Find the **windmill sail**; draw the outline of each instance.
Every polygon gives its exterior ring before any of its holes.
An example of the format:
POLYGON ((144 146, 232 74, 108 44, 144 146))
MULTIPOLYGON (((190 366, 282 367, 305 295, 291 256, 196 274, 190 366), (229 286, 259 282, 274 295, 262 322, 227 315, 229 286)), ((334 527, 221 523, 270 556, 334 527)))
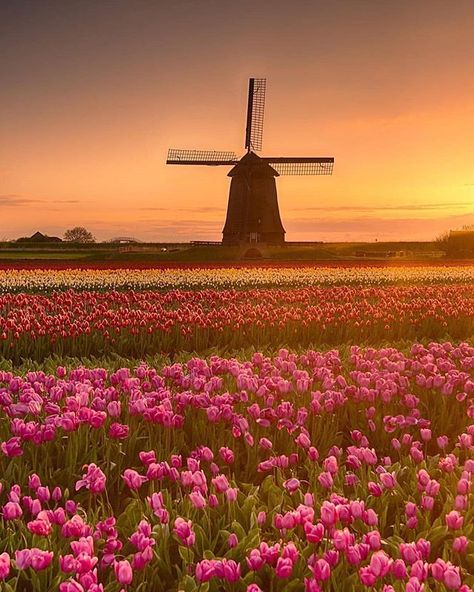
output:
POLYGON ((222 165, 233 166, 238 160, 236 153, 229 151, 192 150, 173 149, 169 149, 166 164, 193 165, 202 165, 215 166, 222 165))
POLYGON ((334 157, 263 157, 262 160, 269 164, 281 175, 332 175, 334 164, 334 157))
POLYGON ((249 78, 249 84, 247 118, 246 129, 245 148, 249 151, 258 151, 262 150, 264 110, 265 106, 266 83, 266 79, 262 78, 249 78))

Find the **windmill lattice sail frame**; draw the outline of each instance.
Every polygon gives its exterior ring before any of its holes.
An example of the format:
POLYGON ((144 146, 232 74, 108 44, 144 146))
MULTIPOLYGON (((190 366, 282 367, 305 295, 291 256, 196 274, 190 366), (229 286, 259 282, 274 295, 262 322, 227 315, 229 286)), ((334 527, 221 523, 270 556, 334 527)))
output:
POLYGON ((169 149, 167 160, 167 164, 192 164, 223 165, 233 165, 238 161, 238 157, 234 152, 230 151, 200 150, 169 149))
POLYGON ((263 144, 263 128, 266 92, 266 78, 249 78, 247 117, 246 129, 245 148, 249 151, 261 151, 263 144))
POLYGON ((334 158, 330 157, 263 157, 262 160, 267 163, 281 175, 332 175, 334 164, 334 158))

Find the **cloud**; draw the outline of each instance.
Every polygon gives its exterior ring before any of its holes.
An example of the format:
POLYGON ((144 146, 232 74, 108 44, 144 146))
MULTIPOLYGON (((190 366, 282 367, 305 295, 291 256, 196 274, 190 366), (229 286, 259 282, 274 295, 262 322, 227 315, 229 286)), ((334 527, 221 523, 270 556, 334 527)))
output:
POLYGON ((58 200, 49 200, 28 197, 20 194, 4 194, 0 196, 0 207, 4 206, 7 207, 17 207, 26 206, 32 204, 43 204, 43 208, 44 207, 49 209, 48 204, 71 204, 80 203, 79 200, 74 199, 58 200))
POLYGON ((196 207, 181 208, 165 207, 153 207, 142 207, 137 209, 144 211, 155 211, 178 212, 190 212, 199 213, 218 212, 222 212, 226 209, 224 207, 204 206, 196 207))
POLYGON ((41 200, 29 198, 16 194, 5 194, 0 196, 0 207, 4 206, 9 207, 17 207, 27 205, 32 203, 36 203, 41 202, 41 200))
POLYGON ((198 220, 186 219, 181 220, 159 219, 142 219, 131 221, 129 223, 117 222, 105 223, 84 223, 97 236, 108 239, 117 236, 133 236, 146 241, 167 242, 187 242, 191 240, 219 240, 221 236, 223 221, 198 220))
POLYGON ((153 211, 169 211, 172 209, 168 207, 142 207, 137 209, 140 209, 138 210, 153 211))
POLYGON ((366 217, 358 216, 339 218, 319 218, 311 221, 306 218, 291 218, 287 217, 285 225, 287 232, 293 235, 305 235, 304 240, 364 240, 377 237, 381 240, 434 240, 440 233, 466 225, 474 223, 474 212, 464 215, 447 216, 435 219, 418 218, 399 218, 389 219, 381 217, 366 217))
POLYGON ((293 211, 313 211, 336 212, 341 212, 345 211, 350 212, 366 212, 389 211, 417 211, 440 210, 455 208, 460 208, 471 207, 472 204, 470 204, 463 202, 442 202, 438 203, 416 204, 405 204, 390 206, 356 206, 311 206, 299 208, 289 208, 293 211))
POLYGON ((224 225, 222 221, 194 220, 164 220, 162 221, 151 221, 151 223, 145 221, 143 222, 149 226, 149 229, 143 229, 147 232, 152 232, 165 229, 166 230, 170 229, 182 231, 183 229, 187 231, 194 229, 200 230, 201 229, 209 229, 220 228, 224 225))

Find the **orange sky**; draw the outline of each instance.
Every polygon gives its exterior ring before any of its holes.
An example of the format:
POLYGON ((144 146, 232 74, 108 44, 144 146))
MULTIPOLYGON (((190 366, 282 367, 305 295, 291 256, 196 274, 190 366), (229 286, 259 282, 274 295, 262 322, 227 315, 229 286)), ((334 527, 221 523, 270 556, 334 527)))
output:
POLYGON ((432 239, 442 231, 474 223, 474 4, 471 0, 329 1, 181 1, 47 2, 11 0, 0 5, 0 111, 2 115, 0 153, 0 239, 29 234, 36 230, 61 235, 66 228, 79 224, 89 227, 100 240, 123 235, 149 240, 220 239, 226 209, 229 181, 226 168, 174 167, 164 165, 168 147, 233 150, 243 154, 247 81, 249 76, 268 77, 263 154, 275 156, 335 156, 336 163, 333 177, 281 177, 278 182, 280 208, 288 240, 432 239))

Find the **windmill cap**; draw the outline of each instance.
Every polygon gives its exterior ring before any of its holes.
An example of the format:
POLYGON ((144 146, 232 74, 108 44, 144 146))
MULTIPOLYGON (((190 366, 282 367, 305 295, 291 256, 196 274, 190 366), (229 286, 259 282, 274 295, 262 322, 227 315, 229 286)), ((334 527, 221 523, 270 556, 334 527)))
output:
POLYGON ((253 168, 252 172, 256 172, 263 175, 279 176, 278 172, 254 152, 250 151, 244 155, 228 174, 231 177, 248 170, 249 168, 253 168))

